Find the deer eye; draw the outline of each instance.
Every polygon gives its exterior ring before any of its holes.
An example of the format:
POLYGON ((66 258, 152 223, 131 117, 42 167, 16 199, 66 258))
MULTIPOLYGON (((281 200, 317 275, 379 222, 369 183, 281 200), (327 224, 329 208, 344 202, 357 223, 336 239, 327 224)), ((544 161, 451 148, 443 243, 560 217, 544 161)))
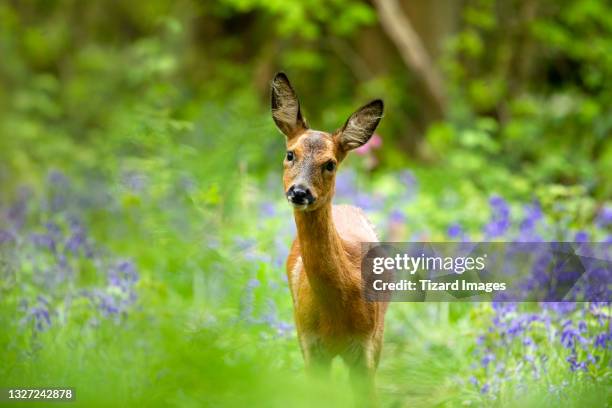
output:
POLYGON ((294 160, 295 158, 295 156, 293 152, 292 151, 288 151, 286 155, 286 160, 290 162, 294 160))
POLYGON ((334 171, 336 165, 334 161, 330 160, 324 165, 324 169, 330 172, 334 171))

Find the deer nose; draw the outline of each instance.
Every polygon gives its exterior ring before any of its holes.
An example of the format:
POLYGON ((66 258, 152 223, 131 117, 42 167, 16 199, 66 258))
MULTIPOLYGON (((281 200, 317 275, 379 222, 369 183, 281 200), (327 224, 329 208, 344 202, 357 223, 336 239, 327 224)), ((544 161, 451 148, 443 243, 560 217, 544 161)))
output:
POLYGON ((312 204, 315 200, 309 188, 302 185, 294 185, 290 187, 287 193, 287 197, 292 203, 300 205, 308 204, 312 204))

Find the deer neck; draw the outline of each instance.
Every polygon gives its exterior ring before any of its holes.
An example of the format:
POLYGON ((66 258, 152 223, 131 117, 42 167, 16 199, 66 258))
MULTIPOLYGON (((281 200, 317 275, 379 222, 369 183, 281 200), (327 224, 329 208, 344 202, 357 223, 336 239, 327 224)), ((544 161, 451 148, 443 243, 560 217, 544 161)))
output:
POLYGON ((294 211, 294 216, 297 228, 297 233, 303 265, 310 284, 315 294, 323 299, 339 299, 335 296, 341 296, 346 289, 350 265, 347 255, 343 247, 341 239, 334 225, 332 213, 332 206, 330 202, 319 209, 311 211, 294 211))

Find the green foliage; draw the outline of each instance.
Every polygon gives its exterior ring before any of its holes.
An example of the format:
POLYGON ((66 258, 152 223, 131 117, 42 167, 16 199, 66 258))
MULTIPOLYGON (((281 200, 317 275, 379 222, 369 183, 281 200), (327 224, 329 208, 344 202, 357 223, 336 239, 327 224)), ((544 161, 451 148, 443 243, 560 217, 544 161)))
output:
POLYGON ((305 2, 288 2, 280 0, 273 1, 253 0, 224 0, 222 4, 243 13, 255 10, 260 10, 270 15, 274 21, 279 34, 286 37, 297 35, 308 40, 313 40, 327 34, 328 29, 331 33, 345 36, 351 34, 362 25, 372 25, 376 20, 376 16, 372 8, 363 3, 349 0, 320 0, 305 2))
MULTIPOLYGON (((269 117, 268 82, 275 70, 287 70, 296 86, 307 117, 316 129, 336 130, 358 106, 375 97, 384 97, 386 113, 379 130, 383 147, 346 160, 339 173, 353 178, 350 195, 337 200, 365 206, 385 239, 449 240, 447 229, 456 223, 472 239, 481 239, 491 212, 489 197, 496 194, 509 200, 513 234, 521 227, 525 203, 539 202, 552 239, 571 239, 576 231, 586 231, 593 241, 608 239, 611 226, 595 227, 593 220, 612 195, 611 92, 607 81, 612 71, 612 9, 603 2, 584 0, 541 3, 533 15, 515 2, 468 1, 458 31, 442 57, 451 107, 448 117, 430 123, 417 83, 377 26, 376 9, 359 0, 279 1, 243 0, 204 1, 88 2, 50 1, 0 2, 0 233, 12 228, 4 216, 27 202, 19 239, 0 238, 0 386, 74 386, 80 406, 346 406, 351 403, 345 368, 335 365, 330 380, 307 381, 292 322, 292 306, 282 266, 293 235, 291 213, 285 202, 279 177, 285 142, 269 117), (41 277, 53 275, 62 259, 31 241, 54 224, 59 230, 58 247, 65 245, 77 218, 99 251, 94 260, 79 252, 67 260, 74 277, 50 288, 41 277), (83 290, 121 302, 131 298, 108 282, 107 271, 126 259, 133 261, 140 277, 130 288, 138 296, 122 313, 105 316, 98 297, 82 297, 83 290), (47 293, 52 323, 40 331, 27 312, 47 293), (58 175, 65 175, 66 184, 56 185, 58 175), (58 198, 65 207, 52 209, 58 198)), ((378 379, 383 403, 388 406, 460 406, 490 402, 468 385, 476 336, 486 330, 491 314, 489 305, 447 304, 394 304, 389 313, 383 360, 378 379)), ((550 382, 558 385, 572 378, 577 404, 594 387, 590 377, 574 377, 556 360, 550 382)), ((512 406, 514 393, 505 393, 500 405, 512 406)))
MULTIPOLYGON (((611 9, 606 3, 588 0, 579 0, 541 4, 534 2, 508 2, 504 4, 488 1, 470 1, 463 12, 464 27, 451 42, 445 64, 454 101, 451 119, 443 125, 436 125, 429 130, 428 139, 436 152, 445 155, 452 151, 451 159, 470 169, 488 167, 498 174, 495 164, 499 164, 524 179, 521 185, 530 190, 530 186, 544 183, 577 184, 585 187, 587 193, 600 198, 609 197, 612 193, 609 182, 612 123, 611 118, 612 89, 602 80, 612 72, 611 9)), ((511 188, 514 183, 509 180, 493 180, 511 188)))

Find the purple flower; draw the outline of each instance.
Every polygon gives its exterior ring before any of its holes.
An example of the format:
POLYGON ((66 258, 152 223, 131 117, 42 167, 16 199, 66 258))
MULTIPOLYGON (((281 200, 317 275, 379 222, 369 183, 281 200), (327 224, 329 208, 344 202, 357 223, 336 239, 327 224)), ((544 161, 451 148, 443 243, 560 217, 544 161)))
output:
POLYGON ((586 371, 586 366, 587 366, 586 362, 581 362, 577 360, 577 358, 576 354, 573 354, 566 358, 566 359, 570 364, 570 370, 574 372, 574 371, 578 371, 583 370, 581 371, 586 371))
POLYGON ((502 315, 506 313, 515 312, 517 309, 517 303, 515 302, 492 302, 492 306, 493 308, 497 313, 498 314, 502 315))
POLYGON ((584 243, 588 242, 589 240, 589 236, 587 232, 583 231, 578 231, 575 235, 574 240, 575 242, 584 243))
POLYGON ((254 239, 250 238, 244 238, 239 237, 235 238, 234 243, 237 249, 243 251, 241 250, 246 250, 251 249, 256 246, 256 242, 254 239))
POLYGON ((98 293, 98 300, 99 304, 98 305, 101 310, 106 317, 117 314, 121 311, 120 310, 114 297, 108 294, 104 293, 98 293))
POLYGON ((612 224, 612 206, 605 206, 600 209, 596 218, 596 225, 603 229, 604 228, 612 224))
POLYGON ((595 338, 594 343, 594 347, 599 348, 606 349, 607 343, 610 337, 610 335, 606 333, 599 333, 595 338))
POLYGON ((57 170, 51 170, 47 177, 49 188, 50 211, 57 212, 65 209, 67 202, 67 195, 70 185, 66 176, 61 172, 57 170))
POLYGON ((346 199, 352 197, 357 194, 357 188, 356 175, 355 171, 351 169, 346 170, 338 173, 336 177, 336 181, 335 190, 338 197, 346 199))
POLYGON ((584 339, 578 330, 574 329, 571 324, 571 321, 567 321, 564 325, 561 335, 560 340, 562 345, 566 348, 570 349, 574 349, 577 341, 584 343, 587 341, 584 339))
POLYGON ((544 309, 550 310, 560 315, 565 315, 575 310, 576 306, 576 302, 546 302, 541 304, 544 309))
POLYGON ((355 198, 354 202, 356 206, 361 208, 365 210, 373 210, 376 206, 376 204, 374 200, 370 194, 363 193, 359 193, 355 198))
POLYGON ((129 292, 134 284, 138 281, 139 277, 136 267, 132 261, 128 260, 121 260, 108 270, 108 281, 110 285, 120 288, 125 292, 129 292))
POLYGON ((484 230, 487 238, 494 238, 502 235, 507 231, 510 226, 510 207, 504 199, 498 196, 492 196, 489 201, 491 208, 491 218, 488 224, 486 225, 484 230))
POLYGON ((247 284, 247 288, 248 288, 252 289, 257 287, 260 286, 260 283, 258 279, 254 278, 253 278, 249 280, 247 284))
POLYGON ((248 281, 244 291, 244 294, 241 299, 240 312, 240 317, 245 320, 252 321, 253 319, 254 302, 255 298, 254 291, 260 284, 259 279, 253 278, 248 281))
POLYGON ((147 176, 142 173, 134 171, 128 171, 123 174, 122 179, 124 185, 129 189, 135 192, 143 192, 147 185, 147 176))
POLYGON ((69 182, 66 176, 60 171, 55 169, 50 171, 47 175, 47 179, 48 183, 52 185, 53 187, 57 187, 64 188, 68 186, 69 182))
POLYGON ((260 212, 264 217, 268 218, 272 217, 276 215, 276 210, 274 204, 271 202, 264 202, 260 207, 260 212))
POLYGON ((479 383, 476 377, 475 376, 471 376, 468 381, 476 387, 478 387, 479 383))
POLYGON ((278 321, 275 326, 276 326, 276 330, 279 336, 284 337, 288 336, 293 332, 294 326, 293 324, 281 321, 278 321))
POLYGON ((85 235, 83 231, 78 230, 73 232, 69 239, 66 242, 64 247, 65 251, 70 252, 77 254, 80 248, 83 247, 86 241, 85 235))
MULTIPOLYGON (((274 243, 275 255, 273 259, 276 267, 281 267, 285 264, 287 257, 289 253, 289 244, 286 240, 276 236, 274 243)), ((283 276, 287 276, 284 273, 283 276)))
POLYGON ((406 218, 404 213, 399 210, 394 210, 389 214, 389 219, 390 223, 395 224, 400 224, 405 222, 406 218))
POLYGON ((25 322, 34 322, 34 328, 38 331, 43 331, 47 329, 51 326, 51 319, 49 309, 48 310, 49 305, 39 299, 37 306, 34 306, 28 309, 26 313, 26 317, 24 319, 25 322))
POLYGON ((20 192, 20 196, 16 203, 15 203, 8 209, 7 213, 7 217, 9 222, 16 230, 20 230, 24 226, 27 210, 27 199, 29 196, 29 191, 23 188, 20 192))
POLYGON ((31 240, 34 245, 38 247, 43 247, 47 249, 52 252, 56 252, 56 243, 52 236, 45 234, 31 234, 31 240))
POLYGON ((402 170, 398 175, 400 182, 405 186, 406 192, 406 197, 411 198, 415 196, 417 192, 418 188, 418 184, 417 179, 413 172, 409 170, 402 170))
POLYGON ((15 236, 10 231, 6 230, 0 229, 0 245, 10 242, 15 240, 15 236))
POLYGON ((481 360, 481 366, 486 369, 489 364, 490 363, 495 360, 495 355, 489 352, 487 352, 483 358, 481 360))
POLYGON ((539 202, 535 201, 534 203, 524 206, 524 218, 521 223, 519 227, 519 235, 518 242, 538 242, 543 239, 538 235, 536 231, 538 222, 543 218, 542 211, 539 202))
POLYGON ((450 238, 455 239, 453 238, 458 238, 463 235, 463 232, 461 227, 459 224, 455 223, 448 227, 447 234, 450 238))

